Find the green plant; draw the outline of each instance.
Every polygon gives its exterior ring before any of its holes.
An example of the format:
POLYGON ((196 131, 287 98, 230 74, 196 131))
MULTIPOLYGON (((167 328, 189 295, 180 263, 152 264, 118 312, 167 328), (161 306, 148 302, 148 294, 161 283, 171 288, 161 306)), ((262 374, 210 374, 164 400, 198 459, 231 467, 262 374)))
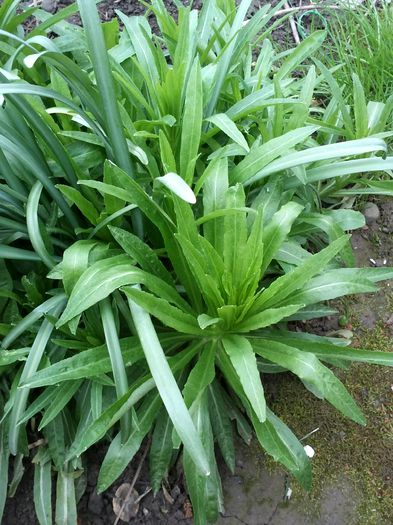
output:
POLYGON ((390 2, 383 0, 378 3, 368 0, 362 4, 356 5, 356 9, 344 7, 337 12, 331 12, 328 26, 330 35, 329 44, 325 46, 321 55, 321 60, 326 61, 330 66, 343 65, 335 72, 340 85, 345 86, 347 90, 346 95, 351 95, 350 90, 353 72, 357 75, 369 100, 386 101, 392 92, 393 82, 393 75, 390 65, 393 59, 392 46, 393 15, 390 2))
MULTIPOLYGON (((391 268, 351 269, 352 254, 344 231, 363 225, 363 216, 351 210, 322 208, 319 183, 331 178, 329 170, 352 166, 353 156, 364 156, 371 169, 391 169, 392 160, 374 156, 387 148, 381 137, 372 136, 332 145, 318 143, 325 125, 309 121, 312 95, 319 81, 312 66, 305 78, 295 79, 291 73, 322 44, 324 33, 316 33, 284 59, 276 61, 265 28, 273 12, 264 7, 247 25, 242 25, 251 0, 243 1, 236 12, 235 2, 206 1, 200 13, 180 6, 176 23, 159 0, 151 4, 162 34, 153 36, 145 18, 120 16, 126 31, 119 33, 117 23, 101 26, 92 0, 78 3, 86 31, 75 30, 64 23, 52 28, 59 36, 50 42, 44 38, 9 52, 8 70, 0 72, 0 91, 6 102, 0 112, 1 130, 0 245, 4 282, 0 306, 3 337, 0 364, 2 368, 1 399, 3 411, 0 460, 6 473, 10 452, 19 459, 28 454, 29 421, 36 418, 45 441, 35 456, 35 503, 40 523, 51 523, 51 471, 57 471, 56 523, 76 523, 76 502, 83 488, 84 452, 99 439, 112 440, 100 471, 99 490, 107 488, 130 462, 147 434, 152 433, 151 458, 152 485, 155 492, 180 449, 197 524, 216 519, 223 500, 213 449, 217 442, 230 469, 235 465, 231 419, 247 442, 253 428, 263 448, 308 487, 311 480, 310 463, 298 439, 265 404, 260 373, 291 371, 316 395, 325 398, 353 420, 364 423, 361 411, 325 363, 340 366, 351 360, 393 365, 392 354, 347 348, 343 341, 287 331, 286 322, 332 314, 322 303, 326 299, 375 290, 374 282, 393 276, 391 268), (325 170, 315 184, 310 175, 315 169, 325 170), (254 64, 252 46, 261 52, 254 64)), ((1 479, 0 492, 3 504, 7 486, 6 475, 1 479)), ((360 167, 345 183, 358 184, 360 167)))

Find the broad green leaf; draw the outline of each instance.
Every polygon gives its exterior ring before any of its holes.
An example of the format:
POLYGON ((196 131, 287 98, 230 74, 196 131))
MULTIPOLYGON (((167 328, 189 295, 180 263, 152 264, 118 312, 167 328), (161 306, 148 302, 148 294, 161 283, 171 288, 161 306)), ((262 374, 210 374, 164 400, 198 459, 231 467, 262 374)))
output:
MULTIPOLYGON (((224 217, 224 228, 223 232, 224 238, 224 276, 231 279, 231 286, 226 288, 229 298, 229 304, 237 304, 238 296, 241 291, 243 282, 242 267, 242 256, 246 248, 247 238, 247 223, 245 214, 231 214, 224 217)), ((245 201, 245 196, 243 187, 239 184, 228 189, 226 197, 226 207, 231 208, 235 208, 244 207, 245 201)))
POLYGON ((129 303, 135 326, 143 348, 148 365, 157 387, 158 391, 172 421, 175 429, 182 441, 184 446, 201 475, 205 476, 209 476, 210 472, 209 462, 204 448, 198 435, 196 430, 164 353, 149 315, 143 309, 130 299, 129 303))
POLYGON ((369 153, 381 151, 386 154, 387 148, 386 143, 379 138, 374 137, 348 141, 309 148, 301 151, 296 151, 274 161, 258 172, 258 174, 251 179, 246 180, 247 185, 254 183, 258 180, 274 173, 277 173, 287 169, 319 161, 324 161, 337 158, 350 156, 363 155, 369 153))
MULTIPOLYGON (((118 332, 111 303, 110 300, 107 298, 100 302, 100 314, 105 336, 105 340, 110 359, 117 397, 120 398, 128 391, 128 381, 125 364, 119 341, 118 332)), ((129 435, 131 422, 129 414, 125 414, 121 421, 121 434, 124 439, 129 435)))
POLYGON ((305 305, 300 304, 295 305, 290 305, 282 307, 266 309, 254 315, 249 315, 236 326, 236 331, 242 333, 246 333, 273 325, 292 315, 305 305))
POLYGON ((200 397, 213 380, 215 376, 215 367, 214 367, 216 347, 216 343, 212 341, 202 350, 197 362, 193 369, 191 370, 183 390, 183 395, 185 403, 189 407, 200 397))
POLYGON ((113 226, 109 226, 109 229, 114 238, 127 254, 131 257, 147 272, 152 273, 169 284, 173 283, 172 277, 160 260, 155 251, 142 241, 135 235, 125 230, 113 226))
POLYGON ((183 464, 187 486, 193 506, 194 516, 194 521, 196 525, 202 525, 208 522, 213 524, 217 519, 220 508, 221 490, 220 483, 217 473, 217 469, 214 456, 214 451, 213 438, 208 408, 207 397, 207 391, 194 403, 192 411, 193 420, 209 459, 211 473, 209 477, 203 477, 196 469, 191 456, 187 450, 183 455, 183 464))
POLYGON ((306 489, 310 489, 311 485, 311 467, 310 462, 304 450, 303 446, 289 428, 269 409, 267 409, 267 420, 263 423, 258 421, 252 413, 251 415, 253 424, 257 438, 264 450, 276 460, 284 465, 306 489))
MULTIPOLYGON (((58 384, 59 382, 91 377, 98 377, 111 370, 111 365, 106 344, 83 351, 39 371, 30 379, 22 383, 23 386, 35 387, 58 384)), ((130 367, 143 358, 143 352, 138 338, 135 336, 126 338, 120 339, 120 346, 124 362, 126 367, 130 367)), ((174 349, 188 340, 187 336, 172 333, 170 334, 160 334, 160 339, 161 343, 166 350, 174 349)))
POLYGON ((284 155, 292 148, 305 140, 319 128, 315 126, 307 126, 286 133, 279 137, 274 138, 257 147, 252 149, 248 154, 234 169, 230 175, 231 182, 240 182, 248 185, 257 180, 268 175, 262 175, 264 167, 269 168, 270 163, 281 156, 284 160, 288 155, 284 155))
POLYGON ((57 476, 56 493, 56 518, 55 516, 56 525, 77 525, 77 513, 75 495, 74 475, 61 469, 60 469, 57 476))
POLYGON ((30 350, 30 348, 19 348, 21 349, 10 350, 6 350, 0 349, 0 367, 6 366, 14 363, 20 361, 25 361, 26 357, 30 350))
MULTIPOLYGON (((33 343, 29 354, 20 377, 19 384, 34 376, 38 368, 45 350, 54 328, 52 320, 45 319, 41 324, 33 343)), ((10 416, 10 422, 9 445, 10 451, 15 455, 18 451, 18 446, 20 429, 17 425, 25 409, 30 389, 27 387, 22 389, 18 389, 13 400, 12 410, 10 416)), ((56 302, 57 304, 50 309, 50 314, 56 319, 64 307, 64 297, 60 296, 56 302)))
POLYGON ((65 383, 59 387, 54 395, 52 396, 50 404, 48 408, 46 408, 44 415, 41 421, 39 427, 39 431, 43 428, 59 414, 74 395, 78 390, 82 384, 82 380, 77 380, 70 383, 70 382, 65 383))
POLYGON ((275 76, 277 81, 281 81, 285 76, 297 69, 302 62, 308 57, 313 55, 316 50, 321 46, 326 37, 326 31, 320 31, 315 31, 305 39, 296 47, 292 51, 281 66, 275 76))
MULTIPOLYGON (((278 331, 268 331, 265 333, 261 332, 258 336, 262 335, 266 339, 297 348, 301 347, 302 351, 314 353, 316 357, 322 360, 328 360, 333 358, 342 361, 346 361, 362 362, 372 364, 388 366, 393 366, 393 352, 383 352, 340 346, 333 344, 325 337, 315 336, 311 339, 305 338, 310 334, 298 334, 294 332, 278 331)), ((258 351, 259 339, 252 339, 252 344, 256 351, 258 351)))
POLYGON ((313 278, 304 285, 301 290, 295 292, 285 299, 280 304, 289 302, 306 305, 312 304, 332 299, 346 295, 361 293, 368 293, 377 290, 377 288, 372 281, 361 275, 347 272, 344 270, 334 270, 325 272, 324 274, 313 278))
POLYGON ((176 235, 177 238, 193 274, 198 283, 206 303, 213 312, 216 307, 224 306, 224 300, 216 276, 216 268, 210 272, 207 255, 193 243, 180 235, 176 235))
POLYGON ((348 240, 349 236, 344 236, 332 243, 320 252, 307 258, 306 260, 291 272, 280 277, 272 282, 272 284, 260 295, 255 304, 255 311, 261 307, 266 308, 273 307, 281 302, 289 296, 295 291, 300 289, 313 277, 321 272, 326 266, 339 252, 348 240))
MULTIPOLYGON (((266 270, 284 241, 286 240, 287 236, 291 229, 293 223, 303 210, 303 206, 295 202, 289 202, 281 207, 273 216, 271 220, 264 229, 263 234, 263 243, 264 247, 263 262, 261 269, 262 276, 266 270)), ((292 302, 292 304, 300 304, 303 302, 299 302, 292 302)))
MULTIPOLYGON (((228 189, 228 160, 221 157, 210 162, 203 175, 205 181, 204 186, 203 198, 204 216, 226 207, 226 193, 228 189)), ((219 254, 223 253, 223 237, 222 235, 224 220, 223 218, 218 218, 204 224, 204 234, 206 238, 219 254)))
POLYGON ((124 287, 123 290, 127 297, 137 304, 147 312, 157 318, 163 323, 181 333, 189 334, 202 335, 203 333, 199 326, 196 318, 188 313, 186 313, 177 307, 169 304, 166 300, 156 297, 151 294, 132 287, 124 287))
POLYGON ((99 216, 98 212, 92 203, 81 194, 81 192, 74 188, 64 185, 60 184, 56 186, 65 196, 71 202, 76 205, 81 212, 91 224, 96 225, 98 221, 99 216))
POLYGON ((262 385, 259 372, 257 367, 255 354, 249 341, 244 337, 236 335, 225 336, 222 340, 225 351, 226 351, 239 378, 244 391, 257 418, 262 422, 266 420, 266 404, 262 385))
MULTIPOLYGON (((148 375, 144 376, 140 376, 135 380, 127 393, 120 399, 108 406, 96 420, 92 421, 82 429, 81 433, 75 439, 69 450, 67 457, 67 461, 75 457, 79 456, 93 444, 104 436, 113 425, 127 412, 147 394, 155 388, 155 381, 148 375)), ((186 349, 172 357, 167 358, 174 374, 185 367, 198 351, 200 345, 196 344, 194 345, 189 345, 186 349)))
POLYGON ((65 310, 57 325, 60 326, 65 324, 81 313, 100 301, 104 299, 117 289, 123 286, 133 284, 144 284, 155 293, 162 295, 164 302, 169 301, 174 304, 189 311, 189 307, 173 287, 156 277, 133 266, 133 260, 127 255, 121 255, 98 261, 88 268, 79 278, 72 292, 65 310))
POLYGON ((89 264, 89 257, 91 250, 98 244, 94 241, 84 240, 79 240, 74 243, 64 251, 63 260, 61 264, 62 270, 62 277, 65 291, 68 296, 70 295, 75 285, 80 277, 87 268, 89 264))
POLYGON ((335 376, 332 371, 320 363, 314 354, 303 352, 297 348, 288 346, 277 342, 260 340, 258 348, 254 347, 255 351, 263 357, 289 370, 299 377, 312 392, 317 392, 318 396, 327 400, 345 415, 356 422, 365 425, 365 420, 363 414, 344 386, 335 376))
POLYGON ((208 121, 212 123, 225 133, 226 135, 239 145, 247 152, 249 151, 249 147, 247 142, 242 133, 238 128, 234 122, 224 113, 220 113, 212 116, 206 119, 208 121))

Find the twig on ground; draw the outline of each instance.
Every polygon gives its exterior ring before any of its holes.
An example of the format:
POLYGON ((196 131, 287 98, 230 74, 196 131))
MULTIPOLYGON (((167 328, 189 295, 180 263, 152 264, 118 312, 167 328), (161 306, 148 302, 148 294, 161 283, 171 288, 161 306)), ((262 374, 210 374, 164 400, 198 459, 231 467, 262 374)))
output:
MULTIPOLYGON (((291 28, 294 40, 297 45, 300 43, 300 37, 297 28, 295 19, 292 15, 289 17, 289 21, 291 28)), ((290 9, 290 6, 288 2, 285 2, 284 4, 284 8, 288 10, 290 9)))
MULTIPOLYGON (((126 504, 128 500, 129 499, 136 482, 139 476, 143 463, 145 459, 150 446, 151 438, 149 438, 142 456, 139 463, 127 494, 125 498, 118 514, 114 522, 114 525, 117 525, 124 510, 126 504)), ((142 496, 146 495, 150 490, 149 488, 142 496)), ((142 498, 138 498, 138 502, 140 499, 142 498)))
POLYGON ((344 6, 334 5, 320 5, 310 4, 308 5, 303 5, 295 7, 290 7, 279 10, 275 12, 272 16, 275 17, 283 16, 292 12, 300 11, 315 10, 315 9, 320 10, 324 9, 329 10, 329 9, 336 10, 345 9, 345 7, 344 6))

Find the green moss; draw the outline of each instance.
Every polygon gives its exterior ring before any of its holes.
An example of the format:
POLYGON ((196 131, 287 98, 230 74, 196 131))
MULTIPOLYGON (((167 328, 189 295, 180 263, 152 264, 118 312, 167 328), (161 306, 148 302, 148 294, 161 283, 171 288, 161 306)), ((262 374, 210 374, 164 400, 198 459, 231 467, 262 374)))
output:
MULTIPOLYGON (((391 462, 391 452, 393 444, 393 425, 392 410, 389 404, 392 395, 393 373, 391 368, 360 364, 353 364, 347 371, 335 370, 336 374, 346 386, 363 410, 367 419, 367 427, 362 427, 348 420, 327 403, 319 400, 306 390, 300 381, 289 375, 277 376, 268 380, 267 391, 272 392, 269 403, 272 408, 300 438, 316 428, 320 430, 304 441, 317 451, 312 461, 314 478, 312 490, 307 495, 297 484, 292 483, 294 502, 298 501, 313 517, 318 512, 326 492, 343 484, 350 489, 351 501, 355 509, 354 525, 364 524, 377 525, 390 523, 393 515, 393 468, 391 462)), ((374 308, 367 297, 345 305, 345 313, 350 312, 350 321, 355 330, 354 346, 385 351, 393 351, 393 339, 391 330, 381 322, 377 323, 374 329, 367 329, 362 322, 364 308, 374 308)), ((384 295, 384 302, 379 298, 377 307, 386 308, 393 304, 391 290, 384 295)), ((274 463, 269 461, 270 468, 277 468, 274 463)))

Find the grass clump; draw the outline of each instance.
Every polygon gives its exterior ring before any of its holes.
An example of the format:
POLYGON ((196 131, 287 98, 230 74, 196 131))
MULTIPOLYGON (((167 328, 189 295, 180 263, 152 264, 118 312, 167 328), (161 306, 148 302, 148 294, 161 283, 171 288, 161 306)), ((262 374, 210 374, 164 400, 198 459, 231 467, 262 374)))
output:
POLYGON ((352 74, 355 73, 359 78, 368 99, 384 102, 392 94, 393 82, 393 73, 391 67, 393 56, 393 13, 391 3, 384 0, 377 2, 368 0, 361 4, 356 4, 356 8, 344 8, 331 13, 328 25, 331 37, 331 41, 324 51, 324 56, 329 58, 329 62, 331 66, 342 64, 336 73, 336 77, 341 85, 349 88, 352 82, 352 74))

